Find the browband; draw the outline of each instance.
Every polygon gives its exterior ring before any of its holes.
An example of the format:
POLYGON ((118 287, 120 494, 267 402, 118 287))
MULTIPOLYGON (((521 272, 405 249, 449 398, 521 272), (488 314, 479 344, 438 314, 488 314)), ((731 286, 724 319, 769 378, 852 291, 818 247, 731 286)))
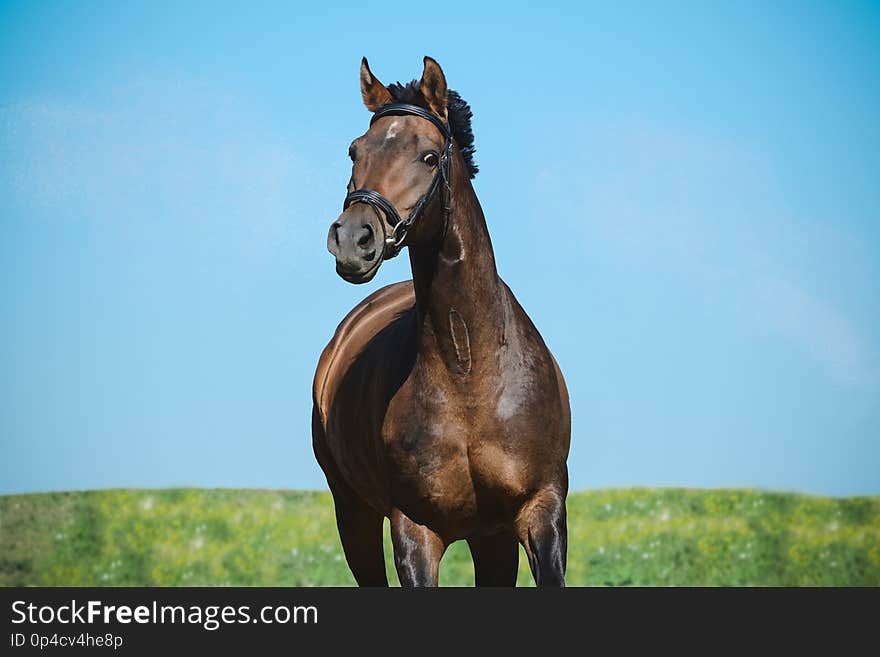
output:
POLYGON ((405 103, 391 103, 383 107, 376 112, 371 119, 370 126, 379 119, 388 116, 414 115, 429 121, 433 123, 440 131, 446 140, 451 140, 451 134, 448 127, 433 113, 419 106, 405 103))

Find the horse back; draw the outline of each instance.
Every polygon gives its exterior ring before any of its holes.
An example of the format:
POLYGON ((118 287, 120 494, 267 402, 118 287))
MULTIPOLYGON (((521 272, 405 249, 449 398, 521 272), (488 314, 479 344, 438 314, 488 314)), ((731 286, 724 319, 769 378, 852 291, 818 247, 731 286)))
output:
POLYGON ((322 421, 326 422, 336 393, 350 366, 376 336, 402 314, 409 310, 415 303, 415 298, 412 281, 403 281, 383 287, 367 297, 351 310, 338 326, 331 341, 327 345, 320 356, 313 383, 313 401, 322 421))

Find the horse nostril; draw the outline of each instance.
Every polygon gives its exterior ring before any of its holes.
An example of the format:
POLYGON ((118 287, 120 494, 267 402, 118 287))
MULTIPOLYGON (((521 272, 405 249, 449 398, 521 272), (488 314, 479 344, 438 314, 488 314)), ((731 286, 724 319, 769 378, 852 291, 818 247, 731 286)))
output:
POLYGON ((331 234, 332 238, 337 246, 339 246, 339 229, 340 225, 339 222, 334 222, 331 227, 331 234))
POLYGON ((373 231, 372 227, 368 224, 362 226, 363 229, 365 229, 363 233, 357 242, 357 245, 362 248, 366 246, 373 241, 373 231))

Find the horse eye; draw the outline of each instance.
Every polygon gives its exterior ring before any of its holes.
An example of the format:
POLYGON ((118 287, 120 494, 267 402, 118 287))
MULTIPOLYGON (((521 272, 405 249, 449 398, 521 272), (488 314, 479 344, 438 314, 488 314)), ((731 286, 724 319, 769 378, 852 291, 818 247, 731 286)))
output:
POLYGON ((348 150, 348 154, 353 163, 354 162, 356 158, 356 149, 354 145, 352 144, 348 150))
POLYGON ((435 152, 430 152, 423 155, 422 158, 423 162, 432 168, 437 166, 438 162, 438 156, 435 152))

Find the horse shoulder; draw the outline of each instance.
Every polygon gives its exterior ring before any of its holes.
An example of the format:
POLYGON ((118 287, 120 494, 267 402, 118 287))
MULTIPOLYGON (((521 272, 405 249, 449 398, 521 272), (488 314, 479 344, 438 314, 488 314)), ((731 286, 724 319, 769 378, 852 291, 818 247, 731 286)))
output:
POLYGON ((522 403, 525 407, 518 409, 531 416, 535 412, 527 407, 536 403, 555 405, 550 399, 556 397, 561 413, 560 418, 566 426, 564 433, 570 432, 570 407, 569 396, 564 377, 556 359, 544 341, 541 334, 508 286, 502 282, 504 293, 503 302, 505 329, 503 368, 502 377, 508 379, 502 390, 510 394, 503 395, 498 408, 501 415, 514 413, 522 403), (535 380, 531 379, 539 372, 544 372, 535 380))

